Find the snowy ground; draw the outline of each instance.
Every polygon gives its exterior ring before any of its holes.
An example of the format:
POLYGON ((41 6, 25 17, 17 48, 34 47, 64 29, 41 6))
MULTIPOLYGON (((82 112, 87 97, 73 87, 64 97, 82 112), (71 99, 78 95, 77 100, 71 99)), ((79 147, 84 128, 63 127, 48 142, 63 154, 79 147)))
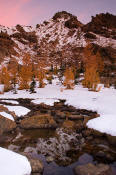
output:
POLYGON ((26 157, 23 156, 13 152, 0 147, 0 174, 3 175, 30 175, 31 171, 31 167, 29 162, 26 157))
MULTIPOLYGON (((46 88, 36 89, 36 92, 38 93, 32 94, 24 90, 18 91, 18 94, 13 94, 12 92, 8 92, 0 95, 0 98, 12 99, 23 98, 27 98, 34 99, 33 103, 34 102, 37 103, 44 102, 49 105, 53 105, 53 102, 58 100, 59 99, 66 99, 66 104, 71 105, 77 108, 93 110, 93 111, 97 111, 100 115, 100 117, 90 120, 87 124, 88 127, 91 128, 98 130, 101 132, 104 132, 113 136, 116 136, 116 129, 115 125, 116 121, 116 90, 112 88, 103 88, 100 92, 96 92, 88 91, 88 89, 84 88, 80 85, 76 86, 74 90, 66 90, 64 89, 62 93, 61 91, 61 87, 62 86, 53 84, 54 85, 46 85, 46 88)), ((20 114, 20 109, 19 112, 20 114)))

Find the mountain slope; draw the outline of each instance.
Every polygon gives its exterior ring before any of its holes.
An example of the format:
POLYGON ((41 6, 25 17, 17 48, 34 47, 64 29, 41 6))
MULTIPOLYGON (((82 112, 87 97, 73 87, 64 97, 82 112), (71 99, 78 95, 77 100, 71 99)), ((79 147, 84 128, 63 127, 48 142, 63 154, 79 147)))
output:
POLYGON ((3 64, 11 62, 18 61, 21 65, 22 56, 25 52, 29 52, 32 55, 40 59, 45 59, 49 62, 56 64, 60 62, 67 62, 72 64, 74 61, 74 64, 82 61, 83 57, 83 49, 88 42, 93 43, 94 47, 99 48, 106 51, 104 56, 106 60, 110 59, 115 61, 116 56, 115 52, 116 48, 116 21, 116 16, 109 14, 110 13, 96 15, 96 17, 92 17, 92 21, 86 25, 84 25, 79 21, 78 21, 77 17, 64 11, 63 12, 59 12, 54 15, 53 18, 48 21, 44 21, 43 24, 37 24, 36 27, 26 26, 16 25, 18 26, 7 28, 9 27, 0 26, 0 63, 3 64))

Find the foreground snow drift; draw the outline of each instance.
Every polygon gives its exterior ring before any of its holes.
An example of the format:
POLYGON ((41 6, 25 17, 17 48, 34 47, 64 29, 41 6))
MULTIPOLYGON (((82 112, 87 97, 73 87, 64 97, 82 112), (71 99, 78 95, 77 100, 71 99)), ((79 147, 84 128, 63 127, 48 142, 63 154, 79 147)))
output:
POLYGON ((88 127, 91 128, 98 130, 101 132, 104 132, 113 136, 116 136, 116 128, 114 125, 115 122, 116 124, 116 90, 111 88, 103 88, 102 91, 98 92, 92 92, 87 90, 89 89, 84 88, 80 85, 76 86, 74 90, 63 90, 63 92, 61 92, 61 87, 62 86, 53 84, 54 85, 47 85, 45 88, 37 89, 36 90, 37 93, 33 94, 30 94, 30 93, 23 90, 22 91, 18 91, 18 94, 14 94, 11 92, 6 93, 2 95, 0 95, 0 98, 8 99, 27 98, 34 99, 36 100, 32 102, 38 103, 42 102, 50 105, 53 105, 54 99, 66 99, 66 103, 67 105, 71 105, 77 108, 84 109, 86 109, 96 111, 100 114, 100 117, 90 120, 87 124, 88 127), (49 99, 49 101, 45 100, 48 99, 49 99))
POLYGON ((0 174, 3 175, 30 175, 31 171, 31 167, 29 162, 26 157, 23 156, 13 152, 0 147, 0 174))

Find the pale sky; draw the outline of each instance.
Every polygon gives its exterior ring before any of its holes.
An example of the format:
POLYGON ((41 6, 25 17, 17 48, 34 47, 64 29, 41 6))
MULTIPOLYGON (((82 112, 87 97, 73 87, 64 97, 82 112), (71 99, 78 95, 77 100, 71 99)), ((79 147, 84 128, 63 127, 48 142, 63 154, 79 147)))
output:
POLYGON ((79 20, 83 23, 87 23, 91 20, 91 16, 95 16, 98 13, 104 13, 108 12, 113 14, 116 15, 116 0, 0 0, 0 24, 2 25, 9 26, 13 26, 17 24, 28 25, 35 25, 51 18, 52 18, 55 13, 59 11, 66 11, 72 13, 72 14, 77 16, 78 20, 79 20))

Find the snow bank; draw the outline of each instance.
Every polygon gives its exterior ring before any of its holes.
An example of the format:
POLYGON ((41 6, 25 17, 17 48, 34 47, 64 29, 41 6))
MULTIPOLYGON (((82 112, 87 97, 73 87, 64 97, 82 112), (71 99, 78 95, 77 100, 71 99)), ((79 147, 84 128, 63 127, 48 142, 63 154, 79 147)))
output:
POLYGON ((32 100, 32 103, 39 104, 43 103, 47 105, 53 106, 54 104, 54 102, 59 102, 59 100, 55 99, 51 99, 44 98, 40 99, 32 100))
POLYGON ((0 116, 1 114, 2 116, 11 120, 14 121, 14 120, 13 116, 5 112, 0 112, 0 116))
POLYGON ((0 174, 3 175, 30 175, 31 171, 31 167, 29 162, 26 157, 23 156, 8 150, 0 147, 0 174))
POLYGON ((99 131, 103 133, 110 133, 110 135, 115 136, 116 136, 116 114, 115 116, 111 115, 101 115, 103 116, 90 120, 87 124, 87 126, 90 128, 94 128, 94 129, 99 131))
POLYGON ((116 90, 111 88, 110 89, 106 88, 102 89, 102 91, 100 92, 92 92, 80 87, 77 88, 77 93, 76 95, 76 91, 72 92, 72 96, 71 98, 67 98, 66 104, 71 105, 72 105, 77 108, 87 109, 90 110, 97 111, 100 115, 100 117, 88 121, 87 126, 96 130, 100 131, 100 132, 109 134, 113 136, 116 136, 116 129, 115 125, 116 121, 116 109, 115 111, 116 105, 116 90))
POLYGON ((14 104, 19 104, 17 101, 13 100, 1 100, 1 102, 4 102, 14 104))
POLYGON ((19 117, 23 116, 30 112, 30 110, 24 107, 20 106, 15 106, 3 105, 7 108, 8 108, 9 111, 13 112, 19 117))

